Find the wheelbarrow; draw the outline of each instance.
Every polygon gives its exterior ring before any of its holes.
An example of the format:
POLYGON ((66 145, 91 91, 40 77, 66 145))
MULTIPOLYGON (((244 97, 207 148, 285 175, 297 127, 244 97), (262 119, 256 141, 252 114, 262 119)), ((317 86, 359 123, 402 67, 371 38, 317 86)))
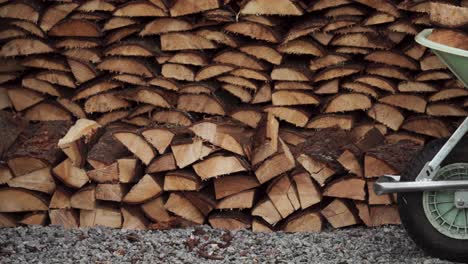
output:
MULTIPOLYGON (((410 237, 427 253, 435 257, 455 261, 468 262, 468 136, 464 136, 468 130, 468 118, 466 118, 449 139, 438 139, 428 143, 422 151, 415 157, 401 176, 393 175, 385 175, 378 180, 374 186, 375 192, 379 195, 391 193, 398 193, 398 204, 401 221, 410 237)), ((468 88, 468 51, 447 46, 428 40, 428 36, 432 33, 432 29, 427 29, 416 35, 416 41, 420 44, 431 49, 448 67, 459 80, 468 88)))

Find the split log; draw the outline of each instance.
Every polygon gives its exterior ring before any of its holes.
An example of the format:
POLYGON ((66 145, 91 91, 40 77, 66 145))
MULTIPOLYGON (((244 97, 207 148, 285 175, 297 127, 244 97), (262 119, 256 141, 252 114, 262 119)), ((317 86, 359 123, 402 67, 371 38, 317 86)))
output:
POLYGON ((269 198, 283 219, 290 215, 301 207, 297 193, 297 190, 295 186, 287 175, 284 175, 273 180, 268 186, 266 191, 269 198))
POLYGON ((199 191, 202 186, 200 178, 192 172, 187 170, 183 171, 179 170, 180 171, 175 171, 166 173, 164 180, 164 191, 199 191))
POLYGON ((195 78, 194 80, 198 82, 199 81, 201 81, 209 79, 229 72, 235 69, 235 67, 231 65, 219 64, 211 64, 202 68, 196 73, 195 78))
POLYGON ((468 8, 464 7, 460 7, 453 5, 445 3, 430 3, 430 16, 431 22, 435 24, 443 27, 454 28, 462 28, 467 26, 468 22, 468 8))
POLYGON ((278 152, 273 155, 260 164, 255 170, 255 174, 260 183, 264 183, 280 175, 293 169, 296 165, 295 160, 288 146, 284 142, 284 141, 279 138, 279 145, 278 152))
POLYGON ((217 202, 216 208, 219 209, 249 209, 253 207, 256 190, 257 189, 249 189, 251 190, 246 190, 223 198, 217 202))
POLYGON ((106 183, 104 184, 100 183, 102 184, 97 184, 96 188, 95 193, 96 200, 110 201, 121 202, 126 192, 126 188, 124 185, 120 184, 112 184, 106 183))
POLYGON ((2 228, 15 227, 19 224, 16 222, 18 222, 17 218, 12 214, 2 213, 0 213, 0 227, 2 228))
POLYGON ((351 177, 345 177, 347 178, 342 178, 335 181, 329 183, 324 190, 323 195, 326 196, 341 198, 346 198, 356 200, 365 200, 366 196, 365 187, 366 182, 363 179, 351 177))
POLYGON ((57 103, 52 101, 48 102, 42 102, 31 107, 25 110, 24 115, 25 118, 30 121, 42 121, 40 122, 49 121, 68 121, 72 120, 72 115, 57 103))
POLYGON ((70 159, 67 159, 52 169, 55 176, 66 185, 70 187, 78 189, 84 186, 89 180, 89 178, 86 173, 84 169, 82 169, 75 167, 70 159))
POLYGON ((298 127, 304 127, 306 126, 308 121, 309 121, 309 113, 305 112, 300 109, 290 107, 270 106, 269 106, 264 109, 265 112, 273 114, 277 119, 283 120, 294 125, 298 127))
POLYGON ((397 66, 403 68, 413 70, 418 70, 419 66, 416 61, 415 61, 411 58, 393 51, 375 51, 366 56, 365 57, 365 61, 366 60, 377 63, 381 63, 389 65, 397 66))
POLYGON ((122 17, 152 17, 167 16, 167 13, 162 9, 157 6, 152 4, 148 1, 133 1, 131 2, 125 3, 117 7, 113 13, 113 16, 122 17))
POLYGON ((256 233, 260 232, 261 233, 270 233, 274 231, 274 228, 269 224, 261 218, 257 217, 254 217, 252 221, 252 231, 256 233))
POLYGON ((394 224, 401 224, 401 223, 397 207, 395 206, 369 206, 363 203, 356 204, 359 211, 359 215, 365 224, 370 227, 375 227, 385 225, 394 224))
POLYGON ((253 167, 263 161, 277 152, 278 148, 278 142, 279 123, 276 119, 272 114, 268 114, 267 116, 263 118, 261 122, 260 127, 256 132, 254 136, 253 145, 253 154, 251 160, 253 167))
POLYGON ((176 0, 173 4, 170 9, 170 14, 175 17, 180 16, 197 13, 213 9, 219 8, 221 7, 219 1, 213 0, 211 0, 200 2, 192 0, 176 0))
POLYGON ((331 43, 331 45, 337 46, 354 47, 359 48, 382 49, 389 49, 390 47, 388 42, 383 41, 376 36, 364 33, 352 33, 350 34, 346 34, 335 37, 331 43))
POLYGON ((398 90, 401 92, 411 92, 420 93, 431 92, 435 92, 439 91, 432 85, 427 83, 420 82, 408 81, 406 82, 402 82, 398 84, 398 90))
POLYGON ((388 144, 380 146, 371 150, 367 151, 364 158, 365 174, 366 178, 382 176, 386 174, 390 174, 396 175, 403 172, 406 166, 420 149, 421 146, 410 141, 401 141, 394 144, 388 144))
POLYGON ((83 228, 90 227, 103 226, 113 228, 122 228, 122 216, 120 208, 110 207, 112 206, 97 205, 95 210, 80 210, 80 227, 83 228))
POLYGON ((164 206, 167 210, 175 214, 180 216, 185 219, 193 222, 199 224, 203 224, 205 220, 205 217, 195 205, 181 193, 172 192, 164 206))
POLYGON ((111 135, 125 146, 134 154, 147 166, 156 155, 156 153, 146 140, 135 132, 129 132, 115 132, 111 135))
MULTIPOLYGON (((464 33, 453 30, 440 29, 436 29, 429 35, 428 39, 435 42, 452 47, 460 49, 468 50, 468 35, 464 33)), ((467 17, 468 19, 468 14, 467 17)))
POLYGON ((7 166, 1 165, 0 166, 0 185, 6 184, 9 180, 13 178, 13 176, 11 172, 7 166))
POLYGON ((148 165, 146 169, 146 173, 155 173, 174 170, 177 169, 176 161, 174 157, 173 153, 167 153, 157 157, 148 165))
POLYGON ((158 222, 166 222, 170 221, 171 217, 166 209, 165 210, 163 197, 159 197, 151 200, 141 205, 141 208, 144 213, 147 217, 153 221, 158 222))
POLYGON ((323 70, 316 74, 314 78, 314 82, 325 81, 334 79, 338 78, 342 78, 360 72, 362 69, 362 67, 357 65, 346 65, 344 66, 337 66, 329 67, 323 70))
POLYGON ((385 125, 396 132, 400 128, 404 121, 404 117, 401 111, 394 107, 384 104, 375 103, 372 108, 367 111, 367 115, 373 119, 385 125))
POLYGON ((179 126, 188 126, 192 125, 192 117, 187 113, 181 111, 175 110, 168 110, 164 111, 156 111, 152 116, 152 120, 158 123, 163 124, 169 124, 179 126))
POLYGON ((325 113, 347 112, 351 111, 360 110, 366 110, 371 108, 372 104, 370 99, 366 95, 355 93, 349 93, 347 94, 341 94, 334 97, 326 104, 325 109, 325 113))
POLYGON ((426 113, 431 116, 454 116, 463 117, 468 115, 468 112, 461 108, 455 105, 446 103, 438 103, 436 104, 432 104, 428 105, 426 109, 426 113))
POLYGON ((168 33, 162 34, 160 38, 161 44, 161 50, 166 51, 192 50, 196 50, 213 49, 217 48, 217 45, 212 41, 192 33, 184 33, 178 32, 176 33, 168 33))
POLYGON ((353 210, 351 206, 347 201, 340 199, 335 199, 320 212, 326 219, 334 228, 338 228, 355 225, 360 222, 358 217, 353 210))
POLYGON ((184 111, 217 115, 225 115, 226 111, 224 105, 218 100, 214 97, 202 94, 197 95, 195 94, 183 94, 178 97, 177 105, 177 109, 184 111))
POLYGON ((24 216, 19 223, 23 225, 39 225, 43 226, 46 224, 48 217, 47 213, 45 212, 34 212, 24 216))
POLYGON ((59 3, 61 4, 57 4, 49 6, 45 11, 43 11, 41 18, 39 22, 41 29, 47 32, 48 31, 55 25, 63 19, 80 5, 76 3, 59 3))
POLYGON ((7 152, 10 146, 14 144, 18 137, 23 131, 26 128, 27 124, 25 121, 18 116, 14 115, 11 115, 4 111, 0 111, 0 125, 3 129, 0 130, 0 137, 2 140, 0 146, 0 158, 2 158, 7 152))
POLYGON ((0 50, 0 57, 6 57, 21 56, 37 54, 48 53, 54 52, 54 49, 46 43, 41 40, 37 39, 29 38, 16 38, 9 41, 2 46, 0 50))
POLYGON ((258 44, 253 44, 249 45, 246 45, 239 48, 242 51, 252 56, 266 61, 270 63, 275 65, 279 65, 281 63, 282 59, 282 54, 277 51, 271 47, 266 45, 258 44))
POLYGON ((323 114, 311 119, 310 120, 306 126, 307 128, 320 129, 338 127, 344 130, 351 130, 354 124, 354 120, 353 116, 349 115, 323 114))
POLYGON ((49 215, 50 221, 52 225, 57 225, 61 226, 66 229, 77 228, 79 227, 79 217, 77 211, 73 209, 53 209, 49 211, 49 215))
POLYGON ((324 222, 322 215, 318 212, 311 210, 306 210, 308 211, 303 211, 296 213, 292 215, 286 220, 282 226, 282 230, 285 232, 320 232, 323 230, 324 222))
POLYGON ((408 118, 402 126, 402 129, 412 132, 437 138, 449 137, 451 133, 449 129, 444 122, 440 120, 426 116, 418 116, 420 117, 408 118))
POLYGON ((26 189, 50 194, 54 192, 56 185, 50 172, 50 168, 44 168, 39 170, 23 175, 11 179, 7 182, 8 186, 26 189))
POLYGON ((163 188, 162 179, 158 177, 147 174, 141 178, 139 182, 135 184, 125 196, 122 202, 133 204, 139 204, 144 202, 159 195, 163 192, 163 188))
POLYGON ((7 93, 10 100, 12 104, 16 111, 22 111, 32 106, 37 104, 42 101, 45 100, 46 97, 39 93, 32 90, 16 87, 18 88, 11 88, 7 89, 7 93))
POLYGON ((215 150, 210 147, 205 145, 201 139, 197 137, 192 138, 188 138, 182 139, 184 138, 175 139, 171 145, 172 153, 178 168, 184 168, 194 163, 199 160, 201 160, 207 156, 215 150))
POLYGON ((131 58, 123 57, 106 57, 102 62, 97 65, 97 69, 100 70, 114 72, 132 74, 139 76, 146 77, 151 77, 155 76, 155 70, 150 66, 143 61, 131 58))
POLYGON ((50 164, 56 164, 61 159, 62 155, 60 150, 57 146, 59 139, 63 137, 68 129, 72 125, 68 122, 62 121, 52 121, 48 122, 42 122, 34 124, 30 124, 18 138, 5 155, 9 167, 16 177, 48 166, 50 164))
POLYGON ((142 133, 143 137, 151 144, 156 148, 159 153, 165 153, 172 141, 174 137, 176 132, 175 131, 171 131, 171 129, 161 127, 159 128, 155 128, 145 129, 142 133))
POLYGON ((257 109, 245 108, 243 109, 241 108, 231 112, 230 116, 234 119, 252 128, 257 128, 262 118, 263 114, 259 111, 257 109))
POLYGON ((247 229, 251 227, 251 218, 245 214, 240 212, 230 212, 226 213, 217 213, 210 215, 208 221, 213 228, 228 230, 232 230, 247 229))
POLYGON ((66 135, 58 141, 58 146, 68 157, 71 161, 74 166, 78 167, 82 167, 86 161, 86 157, 87 153, 86 145, 93 141, 100 127, 100 125, 94 121, 86 119, 79 119, 68 131, 66 135))
POLYGON ((91 148, 88 152, 87 161, 95 168, 104 168, 114 163, 118 159, 129 156, 129 152, 126 147, 111 135, 116 131, 127 128, 127 127, 118 125, 120 126, 108 126, 103 134, 95 144, 91 148))
POLYGON ((272 6, 270 2, 263 0, 251 0, 243 4, 240 11, 241 15, 278 15, 285 16, 289 15, 298 16, 303 15, 304 11, 299 4, 293 1, 287 0, 283 0, 279 1, 272 6))
POLYGON ((54 209, 64 209, 71 208, 71 199, 72 193, 68 190, 60 186, 55 189, 50 201, 49 208, 54 209))
POLYGON ((421 97, 416 95, 404 94, 393 94, 395 95, 391 95, 383 97, 379 99, 379 102, 385 103, 390 105, 395 106, 412 111, 420 113, 424 113, 426 111, 426 107, 427 103, 425 99, 421 97))
POLYGON ((63 37, 101 37, 101 32, 98 26, 94 23, 90 21, 82 19, 66 19, 55 25, 48 31, 48 36, 63 37))
POLYGON ((0 17, 5 18, 13 18, 30 21, 30 22, 37 23, 39 16, 39 11, 37 5, 34 4, 34 2, 20 1, 12 1, 2 5, 0 8, 0 17))
POLYGON ((148 225, 148 221, 145 217, 140 209, 133 207, 125 206, 121 208, 122 216, 123 218, 122 229, 141 230, 146 230, 148 225))
POLYGON ((320 104, 320 102, 317 97, 313 95, 306 92, 299 91, 293 90, 280 90, 282 91, 277 91, 272 94, 272 101, 273 105, 283 106, 296 105, 316 105, 320 104))
POLYGON ((258 187, 259 184, 256 178, 252 176, 240 174, 234 175, 228 175, 214 179, 214 187, 215 191, 216 199, 221 199, 241 192, 258 187))
POLYGON ((75 193, 71 196, 70 203, 72 208, 91 210, 95 209, 96 205, 96 186, 94 185, 89 185, 85 187, 80 189, 75 193))
POLYGON ((195 172, 200 176, 202 180, 206 180, 210 178, 216 177, 233 173, 246 171, 250 168, 247 162, 235 156, 220 154, 215 154, 193 165, 195 172))
POLYGON ((309 173, 300 170, 296 170, 291 173, 292 180, 294 181, 297 191, 297 195, 300 203, 301 209, 305 209, 310 207, 322 201, 322 194, 319 187, 313 182, 311 177, 309 173))
POLYGON ((261 24, 250 22, 238 22, 227 25, 223 29, 234 34, 238 34, 249 37, 256 40, 262 40, 268 42, 275 43, 279 43, 280 39, 279 35, 274 30, 267 26, 261 24))
POLYGON ((42 197, 38 196, 36 192, 28 191, 23 189, 11 188, 4 188, 0 190, 0 212, 4 213, 13 212, 38 211, 48 211, 48 203, 42 197), (11 197, 16 197, 15 199, 11 199, 11 197))
POLYGON ((139 34, 142 36, 153 35, 160 35, 165 33, 174 32, 179 32, 192 30, 193 28, 192 24, 186 20, 174 18, 158 18, 148 23, 139 34))

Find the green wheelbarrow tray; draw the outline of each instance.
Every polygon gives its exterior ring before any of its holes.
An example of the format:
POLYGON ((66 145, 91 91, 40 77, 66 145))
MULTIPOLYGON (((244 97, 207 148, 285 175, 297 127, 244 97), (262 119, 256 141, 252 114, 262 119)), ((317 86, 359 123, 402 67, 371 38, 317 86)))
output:
POLYGON ((429 48, 438 56, 440 60, 446 64, 454 75, 463 83, 466 88, 468 88, 468 51, 456 48, 451 47, 429 40, 427 37, 432 33, 433 29, 426 29, 419 33, 416 37, 416 42, 423 46, 429 48))

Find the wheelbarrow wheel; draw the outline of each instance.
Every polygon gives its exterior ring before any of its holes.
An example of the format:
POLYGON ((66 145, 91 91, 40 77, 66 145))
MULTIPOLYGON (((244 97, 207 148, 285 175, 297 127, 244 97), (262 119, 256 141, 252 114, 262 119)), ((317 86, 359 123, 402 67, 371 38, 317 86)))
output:
MULTIPOLYGON (((457 209, 454 202, 454 191, 429 191, 425 192, 402 193, 398 194, 398 203, 401 220, 410 237, 428 254, 438 258, 461 262, 468 262, 468 208, 457 209)), ((443 162, 440 169, 434 180, 468 180, 468 138, 465 136, 462 140, 443 162)), ((445 143, 446 139, 435 140, 428 144, 410 164, 402 175, 401 181, 414 181, 426 163, 432 159, 445 143)))

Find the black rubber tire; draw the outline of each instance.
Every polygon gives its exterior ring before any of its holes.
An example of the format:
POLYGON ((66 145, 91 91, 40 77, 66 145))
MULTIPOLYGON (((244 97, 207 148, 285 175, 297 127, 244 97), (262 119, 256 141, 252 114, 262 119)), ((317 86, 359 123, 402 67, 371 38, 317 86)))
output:
MULTIPOLYGON (((468 263, 468 240, 458 240, 445 236, 434 228, 425 215, 422 201, 423 197, 423 192, 416 192, 412 193, 402 193, 398 194, 398 204, 401 220, 407 232, 414 242, 424 250, 427 254, 437 258, 460 262, 468 263)), ((417 176, 427 162, 432 159, 444 144, 447 139, 438 139, 429 143, 413 160, 402 175, 401 181, 414 181, 417 176)), ((464 162, 468 162, 468 137, 465 136, 462 140, 450 154, 443 163, 441 167, 448 164, 464 162)))

